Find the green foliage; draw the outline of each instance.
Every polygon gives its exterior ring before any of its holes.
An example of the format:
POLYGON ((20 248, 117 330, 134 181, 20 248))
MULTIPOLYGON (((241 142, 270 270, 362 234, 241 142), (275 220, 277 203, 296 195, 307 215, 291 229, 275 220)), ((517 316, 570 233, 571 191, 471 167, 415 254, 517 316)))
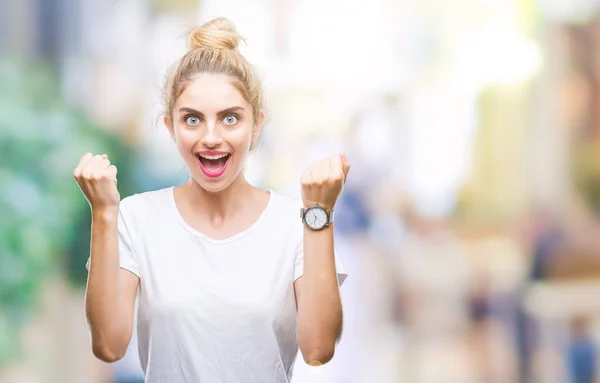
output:
POLYGON ((120 139, 105 132, 94 124, 80 111, 61 100, 56 78, 49 67, 10 61, 0 61, 0 191, 0 292, 0 367, 16 355, 19 324, 35 306, 35 300, 45 279, 54 273, 66 270, 72 284, 81 286, 85 281, 87 274, 84 266, 89 254, 89 208, 71 174, 79 158, 86 152, 107 153, 119 168, 119 188, 127 194, 132 188, 127 182, 134 154, 132 150, 121 143, 120 139))

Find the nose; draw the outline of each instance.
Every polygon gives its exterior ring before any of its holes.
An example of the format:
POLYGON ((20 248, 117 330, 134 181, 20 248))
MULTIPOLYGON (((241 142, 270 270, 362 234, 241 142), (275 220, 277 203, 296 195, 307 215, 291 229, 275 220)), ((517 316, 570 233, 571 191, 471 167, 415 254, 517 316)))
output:
POLYGON ((221 144, 222 139, 218 131, 217 124, 213 123, 208 123, 206 133, 202 138, 202 142, 205 147, 210 148, 214 148, 221 144))

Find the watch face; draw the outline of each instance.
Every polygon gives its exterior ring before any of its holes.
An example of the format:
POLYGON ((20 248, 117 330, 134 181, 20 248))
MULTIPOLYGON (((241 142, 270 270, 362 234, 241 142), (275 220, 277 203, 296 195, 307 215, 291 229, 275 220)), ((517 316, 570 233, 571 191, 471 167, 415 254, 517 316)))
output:
POLYGON ((305 217, 305 222, 310 228, 317 229, 323 228, 327 223, 328 220, 326 211, 320 207, 312 207, 307 210, 305 217))

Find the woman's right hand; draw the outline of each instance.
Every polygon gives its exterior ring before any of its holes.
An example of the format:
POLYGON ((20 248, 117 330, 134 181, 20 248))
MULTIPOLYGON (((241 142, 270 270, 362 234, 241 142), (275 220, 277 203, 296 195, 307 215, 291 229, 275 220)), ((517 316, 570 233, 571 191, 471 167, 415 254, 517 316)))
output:
POLYGON ((86 153, 80 160, 73 173, 75 179, 87 200, 93 212, 100 212, 104 211, 118 213, 120 199, 120 195, 117 188, 117 168, 111 164, 106 154, 100 155, 94 155, 91 153, 86 153))

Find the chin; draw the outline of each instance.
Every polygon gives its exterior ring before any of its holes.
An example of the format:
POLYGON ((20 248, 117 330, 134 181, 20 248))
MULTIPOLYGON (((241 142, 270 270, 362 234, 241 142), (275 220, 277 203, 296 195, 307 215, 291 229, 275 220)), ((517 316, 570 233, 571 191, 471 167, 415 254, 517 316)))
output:
MULTIPOLYGON (((226 190, 230 187, 237 182, 239 177, 243 177, 240 170, 235 177, 227 172, 218 178, 206 178, 202 172, 196 172, 192 173, 192 178, 194 183, 201 188, 206 192, 210 194, 217 194, 226 190)), ((229 169, 230 172, 233 169, 229 169)))
POLYGON ((204 179, 202 175, 192 176, 194 182, 201 188, 208 193, 213 194, 217 194, 229 188, 233 182, 232 180, 226 180, 224 179, 216 181, 214 180, 208 180, 204 179))

